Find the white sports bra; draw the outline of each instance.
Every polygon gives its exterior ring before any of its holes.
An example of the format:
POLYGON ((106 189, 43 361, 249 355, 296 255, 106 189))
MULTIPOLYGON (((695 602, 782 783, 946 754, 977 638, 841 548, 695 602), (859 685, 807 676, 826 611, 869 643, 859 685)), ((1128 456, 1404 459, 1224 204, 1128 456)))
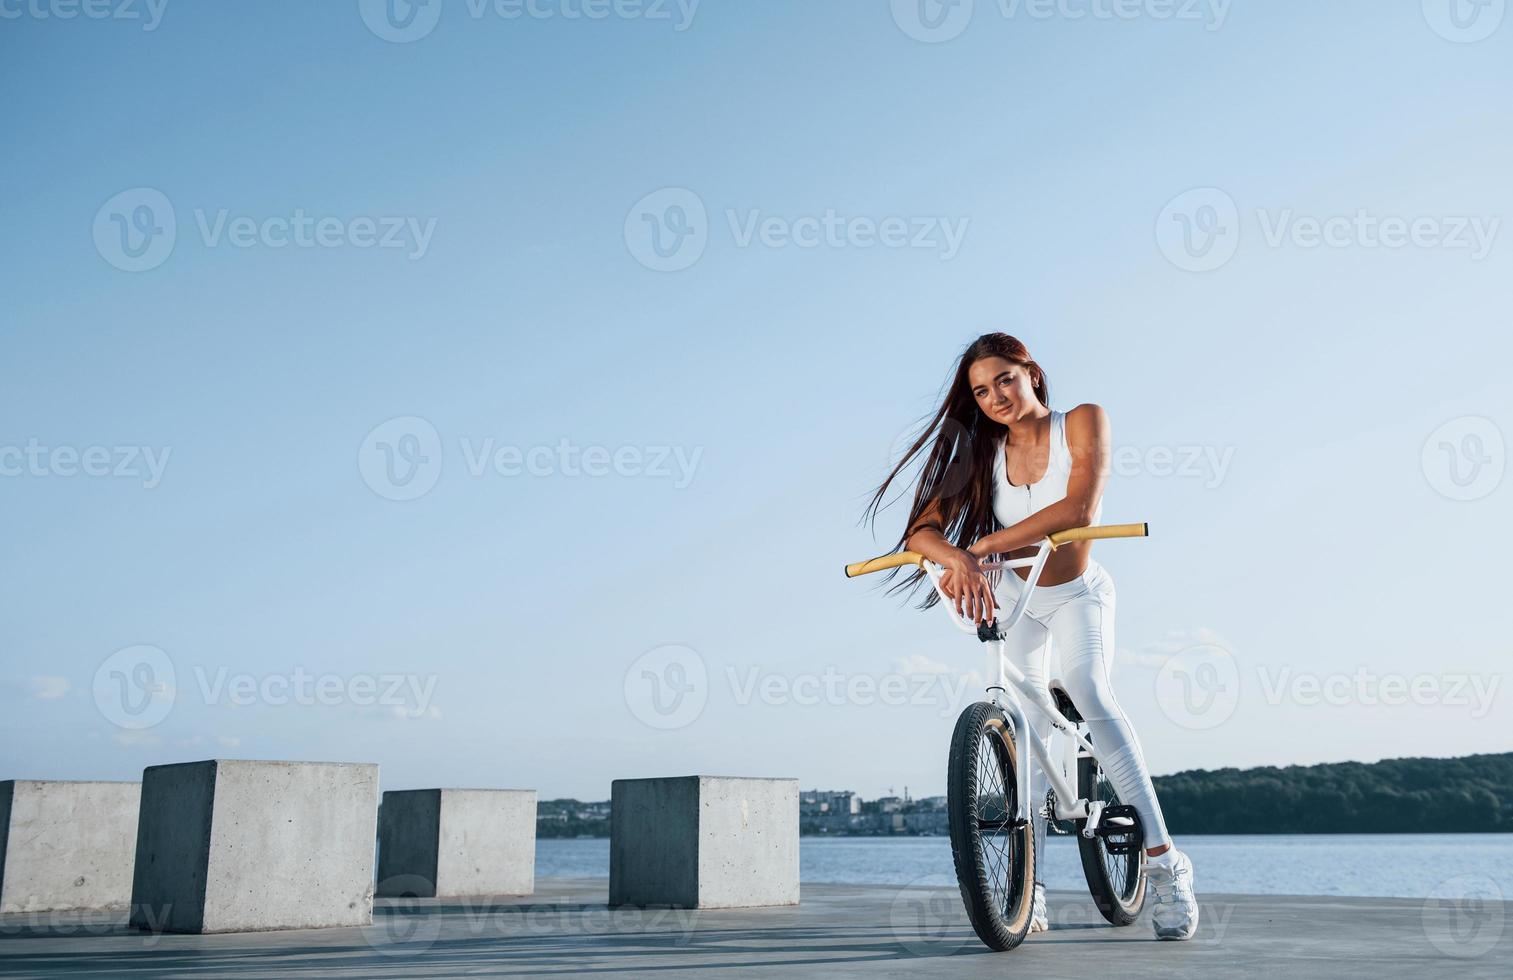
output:
MULTIPOLYGON (((1001 527, 1009 527, 1020 522, 1032 514, 1066 497, 1071 466, 1071 456, 1065 432, 1065 413, 1052 410, 1050 417, 1049 461, 1045 475, 1036 483, 1017 486, 1009 482, 1006 471, 1005 445, 1006 437, 997 441, 994 466, 993 511, 1001 527)), ((1101 516, 1102 504, 1101 498, 1089 523, 1097 525, 1101 516)))

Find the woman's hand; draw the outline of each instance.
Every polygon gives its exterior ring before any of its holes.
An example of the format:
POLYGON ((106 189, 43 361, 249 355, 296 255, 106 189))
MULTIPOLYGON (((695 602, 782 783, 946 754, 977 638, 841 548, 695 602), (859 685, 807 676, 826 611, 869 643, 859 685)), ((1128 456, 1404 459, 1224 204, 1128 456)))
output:
POLYGON ((991 622, 994 618, 996 606, 991 585, 981 567, 978 557, 968 550, 959 550, 941 563, 944 569, 941 581, 941 588, 955 604, 958 613, 962 618, 979 623, 991 622))

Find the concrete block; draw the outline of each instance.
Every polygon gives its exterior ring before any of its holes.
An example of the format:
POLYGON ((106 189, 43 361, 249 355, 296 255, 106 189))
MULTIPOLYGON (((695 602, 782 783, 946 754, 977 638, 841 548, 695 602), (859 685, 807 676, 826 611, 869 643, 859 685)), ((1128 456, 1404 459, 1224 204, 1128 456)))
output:
POLYGON ((172 932, 206 933, 364 925, 371 923, 379 767, 366 764, 213 760, 151 767, 144 771, 130 920, 134 927, 172 932))
POLYGON ((127 782, 13 780, 0 783, 0 913, 103 909, 129 905, 141 783, 127 782))
POLYGON ((688 777, 615 780, 612 785, 610 905, 722 908, 793 905, 799 902, 799 792, 797 780, 692 776, 688 777))
POLYGON ((493 895, 525 895, 534 892, 534 872, 537 798, 535 790, 491 790, 433 789, 384 792, 379 818, 379 847, 378 896, 454 897, 493 895))

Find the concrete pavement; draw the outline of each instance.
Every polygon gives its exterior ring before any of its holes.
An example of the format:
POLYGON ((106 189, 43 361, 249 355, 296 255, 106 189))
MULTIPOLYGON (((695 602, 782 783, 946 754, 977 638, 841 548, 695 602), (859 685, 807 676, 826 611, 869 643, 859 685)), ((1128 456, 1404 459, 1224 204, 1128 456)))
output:
POLYGON ((1506 977, 1513 949, 1509 902, 1453 904, 1396 899, 1200 895, 1203 919, 1197 937, 1187 944, 1153 941, 1147 915, 1134 926, 1117 930, 1104 924, 1085 893, 1051 892, 1052 932, 1033 936, 1016 951, 996 955, 979 946, 965 919, 953 881, 944 877, 901 888, 805 884, 799 907, 700 911, 608 909, 606 879, 540 879, 535 897, 490 900, 378 899, 373 926, 218 935, 149 935, 128 930, 125 912, 0 915, 0 975, 21 977, 92 976, 285 978, 290 977, 545 976, 786 978, 816 973, 833 978, 1044 976, 1100 978, 1249 977, 1506 977))

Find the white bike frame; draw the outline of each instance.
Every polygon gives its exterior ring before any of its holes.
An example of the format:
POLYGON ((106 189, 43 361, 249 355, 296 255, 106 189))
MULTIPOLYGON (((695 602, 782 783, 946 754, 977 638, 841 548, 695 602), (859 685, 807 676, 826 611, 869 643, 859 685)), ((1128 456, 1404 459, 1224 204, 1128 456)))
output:
MULTIPOLYGON (((1095 759, 1098 755, 1089 741, 1075 729, 1074 724, 1057 709, 1046 690, 1034 688, 1019 668, 1005 656, 1006 640, 1002 638, 985 641, 993 648, 998 665, 998 684, 987 688, 993 703, 1012 721, 1015 733, 1017 792, 1015 823, 1030 820, 1029 804, 1033 797, 1030 782, 1030 755, 1033 751, 1056 793, 1055 820, 1086 820, 1081 835, 1091 839, 1102 821, 1105 802, 1081 799, 1067 780, 1067 774, 1075 775, 1081 752, 1095 759), (1021 699, 1036 707, 1053 729, 1068 737, 1061 765, 1053 765, 1039 730, 1028 719, 1021 699)), ((987 570, 1002 569, 1004 574, 1014 574, 1013 569, 1031 568, 1021 595, 1007 619, 997 624, 999 636, 1003 637, 1022 620, 1051 550, 1050 542, 1042 542, 1036 556, 982 565, 987 570)), ((940 585, 945 569, 933 562, 924 561, 921 565, 958 628, 978 636, 978 626, 962 617, 940 585)), ((1126 818, 1112 817, 1108 823, 1123 828, 1134 824, 1126 818)))

